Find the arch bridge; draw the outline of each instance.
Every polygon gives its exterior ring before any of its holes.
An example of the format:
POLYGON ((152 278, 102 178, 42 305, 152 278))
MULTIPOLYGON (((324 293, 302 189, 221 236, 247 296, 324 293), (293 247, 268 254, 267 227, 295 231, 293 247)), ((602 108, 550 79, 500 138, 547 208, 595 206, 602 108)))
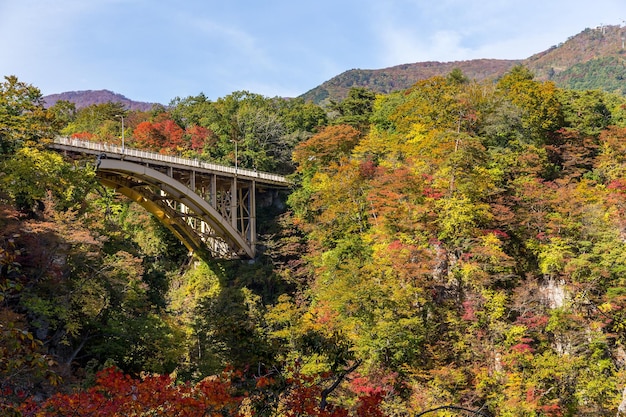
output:
POLYGON ((256 207, 257 193, 289 186, 285 177, 273 174, 203 162, 202 161, 171 156, 108 144, 85 141, 66 137, 57 137, 50 148, 74 155, 96 155, 96 176, 101 183, 136 202, 151 213, 177 236, 190 251, 209 254, 219 258, 254 258, 256 254, 257 233, 256 228, 256 207))

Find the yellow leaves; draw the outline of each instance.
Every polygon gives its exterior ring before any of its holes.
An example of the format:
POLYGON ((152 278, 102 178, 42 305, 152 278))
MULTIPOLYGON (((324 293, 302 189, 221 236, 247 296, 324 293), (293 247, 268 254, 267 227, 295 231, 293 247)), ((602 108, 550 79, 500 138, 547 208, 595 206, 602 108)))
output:
POLYGON ((626 128, 613 126, 601 132, 599 137, 600 145, 600 152, 595 161, 595 168, 609 181, 619 180, 626 176, 626 128))
POLYGON ((481 266, 480 264, 472 262, 462 262, 460 268, 460 274, 463 279, 464 283, 469 283, 470 285, 483 282, 488 278, 488 274, 486 272, 481 266))
POLYGON ((354 233, 361 233, 367 226, 367 206, 365 198, 366 186, 364 179, 360 176, 358 163, 354 161, 335 167, 337 171, 333 174, 326 172, 317 172, 311 181, 311 186, 312 193, 310 207, 317 212, 316 222, 322 227, 315 227, 314 237, 321 242, 328 243, 333 242, 338 238, 354 233))
POLYGON ((523 110, 522 120, 521 121, 524 128, 531 136, 530 140, 541 141, 545 139, 546 133, 556 130, 561 125, 561 106, 557 96, 557 89, 553 82, 540 82, 532 80, 532 76, 526 68, 520 67, 516 67, 503 77, 498 84, 500 91, 514 104, 523 110))
POLYGON ((406 135, 407 141, 407 148, 412 152, 410 156, 420 156, 428 158, 435 158, 440 155, 450 153, 454 148, 454 137, 450 135, 435 129, 429 129, 423 124, 418 122, 411 125, 410 129, 406 135))
POLYGON ((539 244, 539 249, 538 258, 540 271, 544 274, 549 275, 558 273, 562 270, 566 263, 568 258, 572 256, 573 254, 571 243, 560 237, 553 237, 548 244, 539 244))
POLYGON ((489 205, 484 203, 473 202, 468 198, 464 196, 452 196, 452 197, 440 199, 435 204, 438 214, 437 222, 439 226, 439 239, 449 241, 457 241, 473 237, 476 228, 482 223, 490 219, 491 215, 489 205))
POLYGON ((192 311, 201 299, 207 297, 216 297, 222 289, 217 276, 205 262, 199 262, 196 266, 185 273, 178 283, 174 283, 170 292, 171 297, 170 301, 172 309, 179 312, 186 311, 192 311))
MULTIPOLYGON (((469 257, 460 261, 460 273, 466 283, 479 288, 484 285, 488 285, 490 281, 512 274, 512 268, 514 264, 514 260, 503 250, 503 243, 496 233, 492 232, 476 237, 469 248, 469 257)), ((501 235, 502 231, 497 233, 501 235)))
POLYGON ((614 309, 613 305, 609 302, 605 302, 597 306, 598 310, 604 314, 612 312, 614 309))
POLYGON ((489 316, 490 320, 495 321, 502 319, 506 313, 506 307, 508 299, 507 294, 503 291, 499 291, 484 289, 481 293, 484 299, 484 304, 485 310, 489 316))
POLYGON ((527 330, 526 326, 522 325, 510 325, 504 335, 504 340, 503 344, 507 349, 511 347, 520 343, 524 339, 527 334, 527 330))

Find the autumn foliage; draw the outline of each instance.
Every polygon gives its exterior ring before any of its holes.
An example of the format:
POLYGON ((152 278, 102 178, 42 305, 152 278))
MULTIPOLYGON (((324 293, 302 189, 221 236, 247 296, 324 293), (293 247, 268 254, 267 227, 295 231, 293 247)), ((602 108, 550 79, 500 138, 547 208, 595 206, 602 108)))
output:
POLYGON ((25 403, 21 408, 24 416, 66 416, 77 415, 86 417, 109 416, 137 416, 141 415, 180 416, 235 416, 240 399, 233 396, 230 381, 223 377, 207 378, 195 384, 186 383, 178 384, 169 376, 147 375, 139 379, 134 379, 115 368, 107 368, 96 375, 95 384, 86 390, 71 394, 57 394, 39 405, 33 402, 25 403))
MULTIPOLYGON (((226 164, 292 174, 293 187, 288 190, 258 190, 259 257, 252 261, 193 258, 166 229, 137 206, 96 184, 92 163, 81 165, 37 146, 24 146, 25 131, 15 132, 0 159, 0 385, 3 411, 35 416, 56 415, 376 416, 451 415, 456 411, 499 417, 616 416, 626 381, 626 102, 622 96, 598 91, 569 91, 536 79, 529 70, 518 65, 495 82, 475 82, 456 71, 420 81, 405 90, 378 96, 358 87, 341 102, 322 108, 300 100, 269 99, 243 91, 212 101, 202 95, 175 100, 170 107, 146 113, 126 113, 122 132, 116 105, 80 110, 63 131, 96 140, 125 138, 127 145, 226 164)), ((37 106, 35 124, 44 114, 37 106)), ((15 122, 0 124, 9 132, 15 122)))
POLYGON ((329 405, 322 407, 319 400, 321 387, 313 382, 314 378, 296 374, 280 383, 282 392, 271 392, 279 386, 275 378, 262 377, 252 378, 250 391, 242 389, 248 385, 240 374, 229 372, 206 378, 196 383, 178 382, 168 375, 144 375, 140 378, 132 378, 115 368, 107 368, 97 373, 93 387, 68 394, 57 394, 42 402, 31 400, 25 402, 18 408, 24 417, 55 416, 106 417, 123 416, 140 416, 144 415, 194 417, 206 416, 239 417, 260 415, 254 410, 258 409, 265 413, 269 412, 269 408, 275 408, 275 415, 289 417, 302 416, 341 417, 345 416, 372 417, 382 416, 381 405, 384 393, 378 392, 360 397, 352 411, 345 407, 329 405), (272 398, 277 399, 271 405, 272 398))

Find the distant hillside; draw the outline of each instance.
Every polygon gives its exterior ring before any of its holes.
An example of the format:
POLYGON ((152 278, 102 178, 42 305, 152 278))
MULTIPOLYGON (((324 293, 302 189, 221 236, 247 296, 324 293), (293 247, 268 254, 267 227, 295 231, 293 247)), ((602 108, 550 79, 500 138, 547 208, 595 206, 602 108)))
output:
POLYGON ((571 37, 565 42, 546 51, 532 56, 524 61, 525 65, 535 73, 538 79, 554 81, 558 86, 576 89, 600 89, 611 92, 626 94, 626 35, 626 29, 619 26, 604 26, 593 29, 587 29, 575 36, 571 37))
POLYGON ((114 93, 108 90, 86 90, 84 91, 74 91, 44 96, 44 100, 47 107, 53 106, 57 101, 62 100, 68 101, 74 103, 77 109, 83 108, 95 104, 102 104, 110 102, 118 102, 123 104, 129 110, 149 111, 156 103, 139 102, 131 100, 120 94, 114 93))
POLYGON ((400 65, 378 70, 367 70, 355 69, 347 71, 331 79, 302 95, 305 100, 317 103, 323 103, 331 99, 338 100, 345 98, 350 88, 355 87, 365 87, 378 93, 387 93, 408 88, 417 81, 439 75, 444 75, 456 68, 461 69, 466 76, 472 79, 480 80, 499 77, 515 65, 522 61, 490 59, 475 60, 448 62, 424 62, 400 65))
POLYGON ((365 87, 379 93, 387 93, 408 88, 416 82, 437 75, 445 75, 455 68, 461 69, 466 76, 474 80, 496 79, 517 64, 523 64, 533 71, 539 80, 553 80, 558 86, 577 89, 599 89, 626 94, 626 53, 623 45, 625 41, 626 29, 619 26, 604 26, 593 29, 587 29, 559 45, 525 59, 513 60, 482 59, 452 62, 426 62, 407 64, 376 70, 353 69, 334 77, 302 95, 305 100, 320 104, 345 98, 350 87, 365 87))

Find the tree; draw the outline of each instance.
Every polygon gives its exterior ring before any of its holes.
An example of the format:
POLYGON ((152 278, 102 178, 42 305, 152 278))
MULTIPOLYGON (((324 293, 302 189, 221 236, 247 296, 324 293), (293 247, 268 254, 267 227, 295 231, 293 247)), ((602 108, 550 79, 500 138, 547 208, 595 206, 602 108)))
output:
POLYGON ((609 183, 623 179, 626 174, 626 128, 621 128, 612 126, 602 132, 599 137, 599 145, 600 147, 598 156, 595 160, 595 168, 605 182, 609 183))
POLYGON ((153 150, 159 152, 168 154, 180 152, 183 148, 184 144, 183 140, 184 130, 177 124, 167 116, 162 116, 163 120, 150 122, 150 121, 141 122, 135 129, 133 135, 133 143, 140 148, 153 150))
POLYGON ((326 113, 320 106, 310 102, 305 102, 303 98, 296 98, 287 100, 276 98, 273 102, 288 133, 292 134, 297 132, 310 134, 315 133, 329 121, 326 113))
MULTIPOLYGON (((18 415, 16 409, 28 396, 34 395, 37 385, 47 382, 52 385, 56 385, 59 381, 59 377, 52 369, 54 362, 53 358, 46 353, 42 342, 36 338, 29 329, 26 316, 11 310, 16 300, 23 294, 25 277, 19 264, 20 252, 19 248, 11 234, 11 227, 7 227, 0 235, 0 288, 0 393, 0 412, 4 415, 18 415)), ((2 206, 3 211, 9 210, 6 206, 2 206)))
POLYGON ((444 131, 457 131, 459 119, 459 102, 457 98, 461 85, 440 76, 436 76, 428 79, 419 81, 406 91, 402 98, 393 100, 394 109, 389 114, 388 119, 393 125, 398 133, 405 133, 411 131, 416 124, 424 126, 427 131, 433 130, 444 131))
POLYGON ((60 210, 79 207, 83 202, 86 195, 93 187, 95 175, 93 171, 88 168, 82 169, 77 165, 65 162, 60 154, 31 147, 21 147, 12 158, 4 162, 3 168, 8 174, 0 178, 0 183, 14 201, 19 209, 26 213, 32 214, 43 209, 43 203, 49 192, 53 194, 60 210))
POLYGON ((23 146, 42 145, 46 140, 50 140, 57 134, 58 126, 54 120, 53 113, 45 109, 41 92, 35 87, 20 81, 14 76, 4 76, 5 81, 0 84, 0 154, 12 154, 23 146))
POLYGON ((82 108, 78 110, 75 119, 66 126, 61 132, 65 135, 70 135, 81 134, 87 132, 93 135, 97 140, 115 143, 121 135, 121 123, 120 116, 126 117, 127 111, 123 103, 115 102, 107 102, 109 103, 95 104, 82 108))
POLYGON ((76 105, 72 102, 64 100, 59 100, 49 109, 54 115, 59 124, 61 129, 65 128, 68 124, 72 122, 76 119, 77 113, 76 105))
POLYGON ((369 126, 369 118, 373 110, 373 104, 376 98, 375 93, 363 87, 352 87, 348 92, 347 97, 339 103, 332 101, 329 106, 330 110, 336 112, 337 116, 333 120, 333 124, 343 124, 350 125, 358 129, 363 130, 369 126))
POLYGON ((607 104, 608 95, 599 91, 587 91, 559 90, 558 93, 559 100, 562 104, 562 108, 565 126, 574 130, 585 136, 597 137, 600 132, 612 124, 612 116, 607 104))
POLYGON ((532 73, 526 68, 520 65, 513 68, 498 81, 497 88, 505 99, 521 109, 521 123, 526 141, 534 143, 545 143, 551 133, 556 131, 563 126, 563 118, 561 104, 558 98, 556 86, 551 82, 541 82, 535 81, 532 73))
POLYGON ((323 169, 333 162, 337 162, 344 158, 348 157, 353 149, 361 138, 362 134, 356 129, 349 125, 335 125, 324 128, 323 130, 297 145, 293 153, 293 159, 298 165, 299 172, 305 172, 314 167, 323 169))
POLYGON ((303 375, 296 371, 289 377, 276 377, 259 375, 249 381, 238 372, 226 372, 191 383, 179 384, 168 375, 145 375, 136 380, 114 368, 107 368, 97 374, 95 383, 91 388, 68 394, 57 394, 40 404, 33 401, 24 404, 20 410, 24 416, 80 415, 86 417, 111 417, 123 415, 179 416, 186 417, 220 416, 247 417, 254 415, 283 415, 287 417, 305 416, 318 417, 345 417, 351 412, 358 417, 382 417, 381 405, 385 392, 379 392, 360 395, 352 407, 348 407, 320 401, 324 391, 333 391, 324 386, 323 378, 303 375), (239 384, 249 389, 244 393, 238 393, 239 384))

